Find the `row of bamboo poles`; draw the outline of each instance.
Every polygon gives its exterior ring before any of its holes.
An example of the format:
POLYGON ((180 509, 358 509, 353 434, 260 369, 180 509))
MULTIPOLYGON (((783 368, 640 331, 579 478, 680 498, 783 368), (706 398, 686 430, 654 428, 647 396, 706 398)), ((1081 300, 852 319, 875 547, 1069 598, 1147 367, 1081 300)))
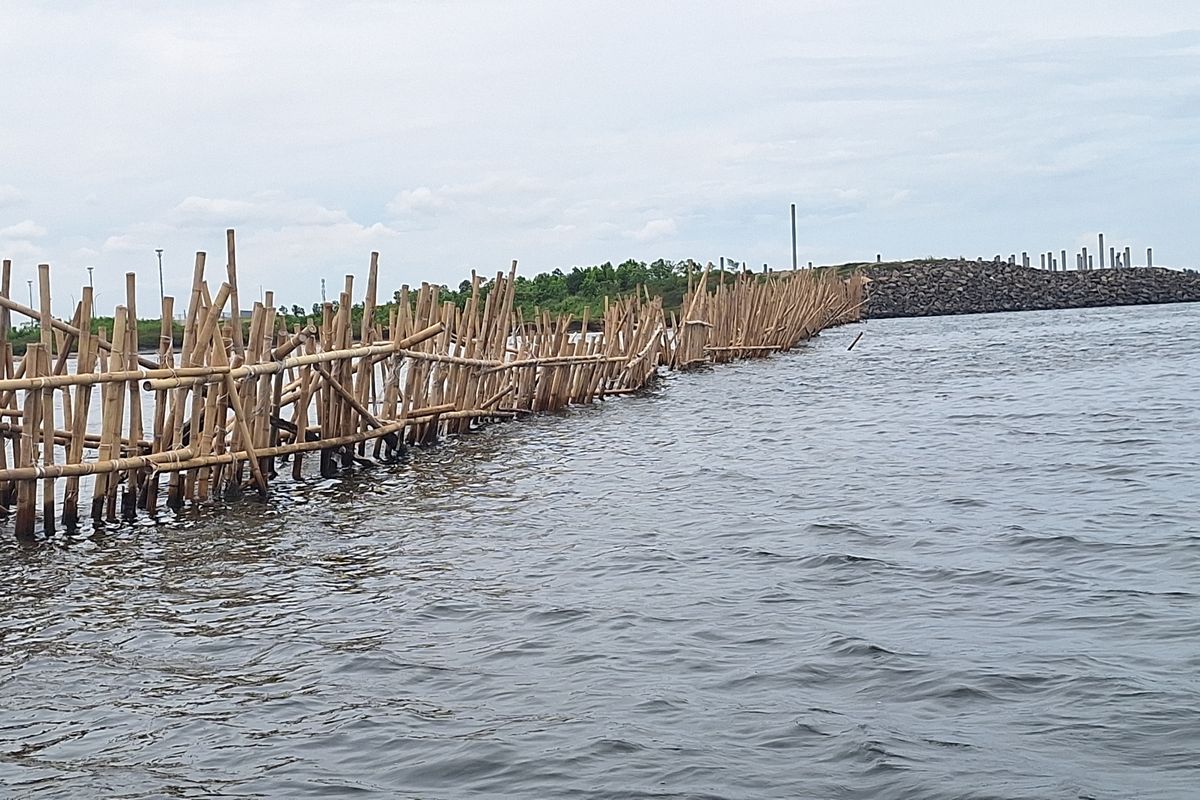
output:
POLYGON ((338 300, 322 305, 320 318, 288 328, 268 293, 250 310, 248 330, 239 304, 235 235, 227 231, 225 280, 215 287, 206 278, 206 255, 197 253, 179 353, 173 345, 174 299, 162 298, 160 343, 155 354, 138 353, 135 274, 127 274, 125 304, 116 307, 111 329, 93 334, 93 293, 86 287, 70 321, 52 317, 49 265, 39 266, 39 308, 26 307, 10 298, 11 263, 5 260, 0 281, 0 517, 12 516, 18 537, 34 537, 38 519, 48 535, 60 520, 68 530, 79 526, 81 495, 91 500, 84 515, 98 523, 128 520, 165 504, 173 509, 250 487, 266 497, 271 483, 287 468, 299 480, 310 454, 324 477, 356 464, 393 460, 409 445, 427 443, 493 421, 641 391, 664 367, 680 369, 785 351, 827 326, 856 320, 863 300, 863 280, 807 271, 748 276, 710 288, 710 270, 691 276, 680 314, 665 314, 661 300, 642 293, 606 302, 601 320, 540 313, 528 320, 514 304, 516 265, 487 283, 475 274, 466 307, 439 301, 440 286, 402 287, 385 315, 378 305, 378 253, 372 253, 359 322, 353 321, 354 276, 347 276, 338 300), (37 321, 41 334, 18 361, 8 338, 12 311, 37 321))

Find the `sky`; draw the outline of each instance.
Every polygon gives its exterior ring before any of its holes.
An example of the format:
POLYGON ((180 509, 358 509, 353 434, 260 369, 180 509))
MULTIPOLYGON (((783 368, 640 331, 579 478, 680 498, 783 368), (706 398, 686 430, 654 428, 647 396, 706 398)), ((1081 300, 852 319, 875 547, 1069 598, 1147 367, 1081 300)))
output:
POLYGON ((311 306, 325 277, 333 296, 348 272, 364 281, 371 250, 379 251, 381 287, 430 282, 456 285, 474 269, 489 275, 518 260, 522 274, 635 258, 791 264, 789 204, 796 203, 800 263, 934 256, 980 256, 1079 248, 1104 230, 1109 245, 1155 250, 1155 264, 1200 265, 1200 10, 1197 0, 1005 0, 805 0, 744 2, 409 0, 387 2, 26 3, 4 0, 0 28, 0 257, 13 259, 13 295, 20 300, 39 263, 51 263, 57 312, 66 314, 92 266, 99 308, 121 302, 126 271, 139 274, 139 310, 158 306, 157 248, 163 248, 165 292, 186 298, 196 250, 208 251, 210 280, 222 279, 226 227, 237 230, 240 293, 249 301, 272 289, 279 304, 311 306))

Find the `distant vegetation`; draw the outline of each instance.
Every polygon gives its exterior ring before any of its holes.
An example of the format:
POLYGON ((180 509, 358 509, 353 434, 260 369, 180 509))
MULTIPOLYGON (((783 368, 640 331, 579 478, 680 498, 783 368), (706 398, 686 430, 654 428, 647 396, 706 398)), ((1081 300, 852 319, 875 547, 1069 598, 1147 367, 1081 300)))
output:
MULTIPOLYGON (((592 318, 601 317, 605 298, 619 298, 640 290, 663 299, 666 310, 678 310, 687 289, 687 270, 690 262, 696 282, 703 270, 703 265, 686 261, 676 262, 660 260, 648 263, 630 259, 616 266, 609 262, 591 267, 573 267, 569 273, 558 269, 532 277, 516 276, 514 303, 529 320, 541 309, 555 315, 570 314, 578 320, 586 307, 592 318)), ((440 302, 451 302, 463 309, 471 296, 471 281, 465 279, 456 288, 440 287, 440 302)), ((313 304, 309 311, 298 305, 279 308, 280 313, 286 313, 290 326, 321 315, 321 304, 313 304)), ((710 276, 710 288, 715 288, 718 282, 732 283, 738 271, 714 269, 710 276)), ((391 309, 399 299, 398 291, 389 303, 383 303, 376 309, 376 320, 386 324, 391 309)), ((480 296, 485 299, 492 286, 492 279, 481 280, 480 296)), ((362 307, 356 303, 352 315, 356 327, 361 319, 362 307)), ((410 303, 415 299, 410 291, 410 303)))
MULTIPOLYGON (((9 332, 9 340, 13 343, 14 354, 23 354, 27 344, 40 341, 40 325, 35 322, 28 322, 17 326, 9 332)), ((158 350, 161 324, 159 319, 138 321, 138 345, 140 350, 158 350)), ((106 337, 111 339, 113 324, 113 317, 98 317, 93 320, 92 332, 97 333, 102 329, 106 332, 106 337)), ((177 345, 181 343, 183 330, 181 323, 177 322, 173 325, 174 340, 177 345)), ((20 316, 14 312, 11 316, 20 316)))

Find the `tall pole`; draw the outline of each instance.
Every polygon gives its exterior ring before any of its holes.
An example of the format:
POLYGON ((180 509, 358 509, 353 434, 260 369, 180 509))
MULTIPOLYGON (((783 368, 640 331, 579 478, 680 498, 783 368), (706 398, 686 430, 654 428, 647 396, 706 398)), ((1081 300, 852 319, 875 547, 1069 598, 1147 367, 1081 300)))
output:
POLYGON ((1098 256, 1100 269, 1105 269, 1105 259, 1104 236, 1103 232, 1098 234, 1098 256))
POLYGON ((158 260, 158 268, 160 287, 160 309, 165 295, 163 279, 162 260, 163 248, 159 248, 155 250, 158 260))
POLYGON ((793 270, 796 270, 798 266, 797 253, 796 215, 796 206, 793 202, 790 207, 791 215, 791 234, 793 270))
POLYGON ((93 288, 93 272, 94 266, 87 266, 86 268, 88 272, 89 276, 89 288, 93 288))

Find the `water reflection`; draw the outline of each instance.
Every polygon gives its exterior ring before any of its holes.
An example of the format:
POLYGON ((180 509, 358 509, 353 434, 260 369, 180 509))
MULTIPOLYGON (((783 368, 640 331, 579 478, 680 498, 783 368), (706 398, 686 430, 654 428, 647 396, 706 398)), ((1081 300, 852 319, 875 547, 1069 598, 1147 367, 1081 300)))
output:
POLYGON ((1200 533, 1190 498, 1200 469, 1200 423, 1190 411, 1200 379, 1190 366, 1200 308, 1174 307, 871 322, 852 354, 844 349, 857 330, 834 331, 789 356, 674 377, 655 395, 489 428, 343 480, 278 481, 271 503, 244 500, 23 549, 5 540, 0 552, 0 786, 11 796, 234 797, 320 796, 847 797, 1189 797, 1200 778, 1192 755, 1197 749, 1200 533))

